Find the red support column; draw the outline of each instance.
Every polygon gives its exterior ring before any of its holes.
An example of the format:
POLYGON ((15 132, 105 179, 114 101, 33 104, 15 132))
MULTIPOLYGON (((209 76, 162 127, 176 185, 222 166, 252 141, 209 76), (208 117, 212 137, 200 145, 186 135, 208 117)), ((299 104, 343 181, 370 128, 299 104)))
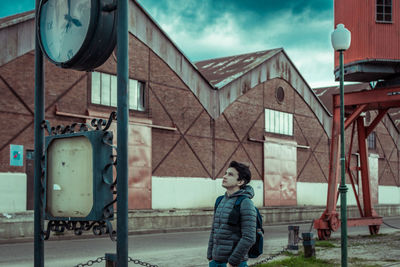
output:
POLYGON ((326 209, 319 219, 314 221, 314 227, 318 232, 318 236, 320 240, 326 240, 330 237, 332 229, 334 232, 339 228, 340 224, 339 216, 336 210, 337 199, 338 191, 338 184, 340 176, 340 155, 339 151, 340 137, 340 113, 339 98, 334 96, 333 101, 333 105, 334 109, 333 114, 333 119, 331 140, 330 147, 330 154, 329 177, 328 181, 327 204, 326 209))
POLYGON ((366 129, 364 125, 364 118, 360 116, 357 120, 358 134, 358 142, 360 158, 361 177, 363 198, 364 214, 365 217, 372 217, 372 206, 370 189, 369 174, 368 154, 368 150, 366 144, 366 129))

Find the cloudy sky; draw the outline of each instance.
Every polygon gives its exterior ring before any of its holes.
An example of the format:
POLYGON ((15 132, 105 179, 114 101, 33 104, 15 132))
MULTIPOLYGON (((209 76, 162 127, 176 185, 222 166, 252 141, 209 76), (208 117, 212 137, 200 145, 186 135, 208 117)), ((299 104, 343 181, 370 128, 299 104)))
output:
MULTIPOLYGON (((333 70, 333 50, 330 43, 330 34, 333 29, 333 0, 194 0, 137 0, 141 4, 191 61, 198 61, 213 58, 247 53, 283 47, 295 65, 306 80, 312 87, 317 87, 338 84, 334 81, 333 70)), ((34 0, 20 0, 16 1, 0 0, 0 17, 34 9, 34 0)))

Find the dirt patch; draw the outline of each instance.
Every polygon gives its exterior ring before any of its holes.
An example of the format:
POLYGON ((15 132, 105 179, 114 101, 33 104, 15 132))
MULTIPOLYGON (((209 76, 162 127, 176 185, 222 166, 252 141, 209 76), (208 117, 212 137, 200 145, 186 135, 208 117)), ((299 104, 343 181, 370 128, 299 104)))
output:
MULTIPOLYGON (((379 234, 374 236, 368 235, 348 236, 348 248, 347 252, 348 256, 348 266, 400 266, 400 231, 388 234, 379 234)), ((324 259, 328 260, 336 265, 340 266, 341 262, 341 242, 340 238, 334 238, 329 240, 334 246, 334 247, 319 246, 318 240, 316 244, 316 257, 320 259, 324 259)))

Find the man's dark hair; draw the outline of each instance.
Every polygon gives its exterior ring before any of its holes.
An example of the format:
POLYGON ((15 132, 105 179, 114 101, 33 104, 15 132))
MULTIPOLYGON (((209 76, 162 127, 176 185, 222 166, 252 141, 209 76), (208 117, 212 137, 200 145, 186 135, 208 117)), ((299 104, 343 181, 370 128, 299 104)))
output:
POLYGON ((239 181, 243 179, 244 183, 241 187, 242 189, 250 182, 251 178, 251 173, 249 167, 246 165, 245 164, 234 161, 231 161, 229 165, 229 167, 231 167, 237 170, 238 172, 239 177, 238 179, 239 181))

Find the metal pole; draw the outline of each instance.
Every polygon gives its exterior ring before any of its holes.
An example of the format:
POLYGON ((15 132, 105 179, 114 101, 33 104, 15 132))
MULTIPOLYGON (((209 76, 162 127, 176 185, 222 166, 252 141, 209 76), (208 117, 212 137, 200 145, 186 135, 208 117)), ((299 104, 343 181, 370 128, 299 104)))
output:
POLYGON ((347 267, 347 203, 346 194, 348 189, 345 183, 345 151, 344 118, 344 74, 343 55, 343 51, 339 51, 340 53, 340 122, 341 128, 340 126, 341 132, 341 152, 340 156, 341 166, 341 184, 339 188, 341 203, 341 263, 341 267, 347 267))
POLYGON ((128 108, 128 83, 129 79, 128 74, 128 53, 129 49, 128 30, 128 0, 118 0, 117 5, 117 79, 117 90, 118 94, 117 99, 117 267, 128 267, 128 121, 129 117, 128 108))
MULTIPOLYGON (((43 153, 44 141, 44 132, 40 125, 44 119, 44 103, 45 99, 44 94, 44 81, 43 58, 42 52, 39 45, 37 34, 35 34, 35 89, 34 98, 35 96, 34 119, 34 152, 35 150, 34 159, 34 267, 44 267, 44 241, 42 235, 42 230, 44 225, 42 213, 43 209, 42 196, 42 185, 41 181, 42 177, 42 169, 41 162, 43 153)), ((36 20, 37 18, 37 12, 40 0, 36 0, 36 20)), ((36 25, 35 27, 35 33, 37 32, 36 25)))

